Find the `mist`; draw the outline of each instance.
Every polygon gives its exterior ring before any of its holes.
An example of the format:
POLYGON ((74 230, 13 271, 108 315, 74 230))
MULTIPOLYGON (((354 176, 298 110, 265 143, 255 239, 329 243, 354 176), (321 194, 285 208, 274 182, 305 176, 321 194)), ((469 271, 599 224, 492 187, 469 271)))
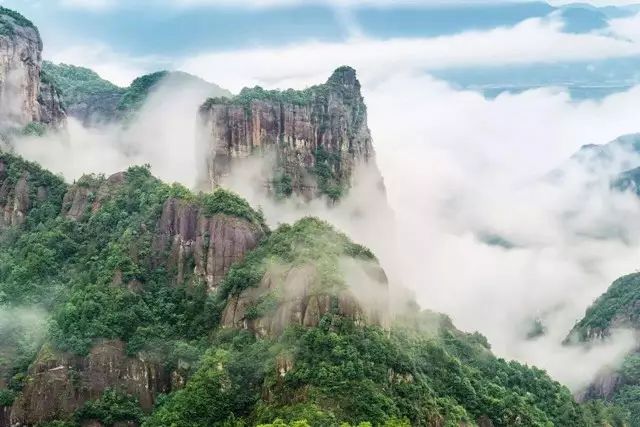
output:
POLYGON ((36 161, 53 172, 62 174, 67 181, 72 181, 87 173, 103 173, 108 175, 123 170, 132 165, 151 164, 156 176, 168 182, 179 182, 192 188, 195 184, 197 173, 195 168, 196 156, 196 113, 198 108, 211 93, 211 88, 205 82, 182 78, 170 74, 152 89, 141 109, 129 120, 124 123, 102 125, 95 127, 85 127, 76 119, 69 117, 66 130, 56 133, 50 133, 45 137, 22 137, 12 145, 12 149, 27 158, 36 161))
MULTIPOLYGON (((260 177, 268 159, 249 159, 222 183, 262 208, 271 227, 311 214, 327 220, 376 253, 388 277, 392 294, 405 296, 408 288, 422 307, 448 314, 459 329, 484 333, 498 356, 540 366, 575 391, 586 385, 602 366, 617 364, 636 343, 629 331, 616 331, 608 341, 587 349, 560 344, 584 311, 617 277, 637 270, 640 245, 640 203, 635 195, 610 191, 608 178, 617 174, 623 163, 636 162, 627 152, 616 153, 613 162, 589 173, 569 158, 584 144, 605 143, 621 135, 640 130, 635 107, 640 103, 640 86, 598 101, 573 101, 563 88, 544 88, 487 99, 477 92, 458 90, 423 73, 396 73, 384 78, 365 69, 360 74, 377 156, 377 167, 363 165, 358 169, 348 196, 335 207, 322 198, 308 202, 294 198, 278 202, 266 195, 260 177), (533 321, 542 323, 547 333, 534 339, 527 337, 533 321), (385 181, 386 195, 375 190, 379 171, 385 181), (548 180, 549 173, 560 168, 564 171, 563 180, 548 180)), ((25 137, 15 142, 14 150, 73 181, 84 173, 113 173, 133 164, 150 163, 155 176, 194 188, 204 153, 196 152, 196 110, 207 96, 199 87, 189 91, 164 82, 153 92, 137 116, 125 126, 86 128, 71 118, 66 131, 41 138, 25 137)), ((283 81, 261 82, 266 87, 284 87, 283 81)))

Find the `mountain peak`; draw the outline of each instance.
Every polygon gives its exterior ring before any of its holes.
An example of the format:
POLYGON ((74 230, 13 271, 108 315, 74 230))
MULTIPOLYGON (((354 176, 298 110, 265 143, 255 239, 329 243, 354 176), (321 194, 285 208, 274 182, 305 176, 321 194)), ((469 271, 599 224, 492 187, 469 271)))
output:
POLYGON ((341 66, 334 70, 334 71, 327 81, 328 84, 336 84, 347 88, 360 90, 360 84, 357 78, 355 69, 349 66, 341 66))

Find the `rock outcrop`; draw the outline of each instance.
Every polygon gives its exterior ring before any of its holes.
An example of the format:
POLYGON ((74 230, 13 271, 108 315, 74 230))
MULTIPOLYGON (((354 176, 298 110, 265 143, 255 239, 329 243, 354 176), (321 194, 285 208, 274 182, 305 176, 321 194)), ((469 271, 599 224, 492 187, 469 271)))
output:
POLYGON ((609 400, 613 397, 615 393, 624 383, 623 379, 620 373, 610 368, 605 368, 599 372, 595 379, 584 389, 575 394, 576 400, 582 402, 590 400, 609 400))
POLYGON ((60 91, 55 85, 46 79, 41 79, 38 99, 39 111, 39 122, 52 128, 58 128, 63 125, 66 117, 66 113, 64 109, 60 91))
POLYGON ((229 271, 229 281, 224 281, 221 293, 225 307, 221 315, 220 322, 223 327, 252 330, 257 336, 277 336, 291 325, 310 327, 318 326, 325 314, 334 314, 353 320, 356 324, 387 325, 389 315, 388 296, 388 281, 385 273, 375 258, 367 249, 355 244, 328 224, 316 218, 302 218, 293 225, 283 227, 271 233, 251 257, 233 267, 235 271, 229 271))
MULTIPOLYGON (((31 206, 28 181, 29 176, 29 172, 24 172, 20 177, 15 185, 11 185, 8 179, 5 179, 0 187, 0 205, 2 208, 2 215, 0 218, 0 228, 4 228, 22 225, 31 206)), ((0 176, 4 165, 0 162, 0 176)))
POLYGON ((228 271, 232 264, 242 259, 246 253, 255 248, 264 234, 262 227, 247 220, 223 214, 207 215, 202 206, 197 203, 170 197, 164 204, 162 214, 157 225, 152 246, 158 265, 162 265, 175 274, 176 283, 182 284, 191 279, 202 280, 211 289, 215 289, 228 271))
POLYGON ((35 165, 25 162, 7 154, 0 153, 0 230, 10 227, 15 227, 23 224, 29 211, 36 205, 52 201, 59 204, 58 198, 64 190, 65 186, 61 179, 43 171, 35 165))
POLYGON ((291 267, 274 267, 268 270, 257 287, 251 287, 230 298, 222 315, 222 326, 252 330, 257 336, 279 336, 288 326, 297 325, 308 327, 317 327, 323 316, 330 313, 337 314, 361 324, 365 324, 386 326, 388 314, 386 305, 387 287, 387 279, 382 269, 376 264, 362 264, 368 276, 371 295, 376 295, 378 300, 367 304, 362 300, 362 295, 354 294, 349 283, 341 289, 326 289, 322 287, 320 275, 315 264, 308 264, 291 267))
POLYGON ((236 169, 241 170, 239 163, 251 156, 261 156, 272 159, 276 164, 267 167, 260 178, 269 190, 285 195, 294 193, 312 197, 321 192, 336 200, 349 187, 354 170, 358 163, 371 163, 375 168, 375 155, 367 122, 367 113, 355 71, 349 67, 339 67, 325 84, 311 87, 302 91, 266 91, 261 88, 245 89, 234 99, 210 99, 200 108, 199 115, 200 132, 199 141, 199 155, 205 159, 200 179, 209 186, 216 187, 222 179, 236 169))
POLYGON ((119 341, 105 341, 92 348, 88 356, 82 357, 56 352, 45 346, 29 369, 28 376, 25 386, 11 408, 11 425, 35 425, 42 422, 68 418, 87 401, 99 399, 106 389, 116 389, 136 397, 144 410, 151 411, 157 394, 169 392, 171 388, 171 375, 163 369, 161 365, 146 361, 136 357, 127 357, 123 343, 119 341))
POLYGON ((21 15, 8 9, 0 7, 0 127, 23 127, 33 122, 41 123, 56 127, 61 126, 65 120, 65 114, 57 92, 48 82, 41 83, 41 63, 42 42, 37 28, 28 20, 21 15))
POLYGON ((78 220, 86 213, 96 213, 100 208, 104 200, 115 192, 125 181, 125 172, 119 172, 110 176, 106 179, 100 179, 93 176, 83 176, 73 185, 72 185, 64 196, 61 214, 71 219, 78 220))

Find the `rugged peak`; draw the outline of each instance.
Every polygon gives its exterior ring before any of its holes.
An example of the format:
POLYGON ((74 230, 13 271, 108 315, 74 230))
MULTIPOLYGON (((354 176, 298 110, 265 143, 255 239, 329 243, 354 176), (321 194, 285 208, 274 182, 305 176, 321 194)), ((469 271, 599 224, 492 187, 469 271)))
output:
POLYGON ((337 84, 342 86, 350 90, 355 90, 360 91, 360 84, 356 76, 356 70, 349 66, 341 66, 336 69, 332 74, 327 81, 328 84, 337 84))
POLYGON ((215 290, 232 265, 243 258, 245 254, 255 248, 266 232, 260 213, 255 211, 242 199, 229 192, 220 189, 212 194, 203 194, 197 199, 171 197, 164 202, 161 216, 157 223, 152 245, 156 265, 163 265, 172 273, 176 284, 191 284, 195 282, 206 283, 209 290, 215 290))
POLYGON ((41 75, 41 54, 43 46, 38 30, 31 22, 15 11, 0 7, 0 127, 23 127, 33 122, 45 124, 54 127, 58 127, 64 124, 65 114, 60 101, 57 89, 41 75))
MULTIPOLYGON (((266 90, 260 87, 244 88, 238 96, 231 99, 211 98, 199 109, 200 130, 197 155, 205 160, 200 176, 203 186, 217 187, 236 170, 247 170, 239 164, 251 157, 264 159, 262 169, 254 179, 258 185, 277 197, 287 197, 294 193, 309 199, 319 196, 325 196, 334 201, 340 199, 350 188, 356 167, 365 164, 377 170, 371 136, 367 123, 366 109, 354 68, 344 66, 337 69, 325 84, 313 86, 303 90, 266 90)), ((375 190, 382 178, 371 184, 375 190)))
POLYGON ((354 243, 327 223, 316 218, 305 218, 290 226, 282 226, 270 235, 241 262, 233 266, 221 284, 217 296, 224 307, 221 317, 221 323, 224 327, 249 329, 259 336, 275 336, 281 333, 290 325, 310 327, 317 326, 325 314, 335 314, 363 324, 388 325, 388 288, 386 275, 371 252, 367 249, 354 243))
POLYGON ((76 220, 80 219, 86 214, 91 214, 99 210, 105 199, 113 194, 125 181, 125 172, 118 172, 105 179, 104 176, 92 174, 88 175, 84 175, 73 184, 64 196, 61 214, 68 218, 76 220))
POLYGON ((37 27, 29 20, 19 13, 10 9, 0 6, 0 35, 7 37, 19 35, 20 36, 27 37, 38 43, 42 50, 42 44, 37 27))

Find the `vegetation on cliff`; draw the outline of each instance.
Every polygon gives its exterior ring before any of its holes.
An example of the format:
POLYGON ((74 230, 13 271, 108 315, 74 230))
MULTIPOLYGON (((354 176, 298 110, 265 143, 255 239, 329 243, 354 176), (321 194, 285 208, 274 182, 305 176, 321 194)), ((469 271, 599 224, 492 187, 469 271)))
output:
POLYGON ((613 323, 616 319, 620 324, 616 326, 627 326, 640 327, 640 309, 637 302, 640 301, 640 273, 634 273, 622 277, 613 282, 605 294, 599 297, 586 311, 585 315, 574 327, 572 334, 576 336, 581 340, 585 340, 590 338, 594 335, 608 335, 613 323))
MULTIPOLYGON (((607 291, 596 300, 586 311, 585 315, 574 327, 568 340, 588 341, 593 340, 606 339, 615 328, 632 328, 636 330, 640 329, 640 273, 634 273, 622 277, 614 281, 607 291)), ((612 389, 604 397, 600 392, 587 391, 595 396, 588 395, 587 397, 603 398, 620 406, 630 412, 630 425, 634 427, 640 426, 640 354, 633 352, 625 358, 622 365, 617 371, 606 374, 615 377, 612 389)))
MULTIPOLYGON (((96 113, 98 119, 107 121, 126 118, 139 111, 150 94, 159 83, 169 76, 183 83, 191 83, 196 82, 210 87, 210 92, 223 96, 231 96, 229 92, 187 73, 179 72, 160 71, 144 75, 137 78, 126 88, 119 87, 101 77, 95 72, 87 68, 64 64, 56 64, 44 60, 42 68, 44 78, 52 82, 60 90, 64 104, 69 110, 71 115, 80 114, 87 116, 96 113)), ((88 117, 80 117, 84 120, 88 117)))
POLYGON ((15 29, 15 25, 23 27, 30 28, 38 32, 37 27, 29 20, 19 13, 13 10, 0 6, 0 36, 10 36, 14 34, 15 29))
POLYGON ((125 90, 102 78, 95 72, 87 68, 64 64, 55 64, 49 61, 43 61, 42 70, 48 80, 49 78, 61 91, 65 106, 76 104, 89 102, 92 96, 96 96, 100 97, 121 96, 124 94, 125 90))
POLYGON ((279 419, 287 423, 303 420, 311 426, 337 426, 344 422, 356 425, 367 421, 375 425, 431 425, 438 420, 448 426, 477 422, 485 416, 496 425, 524 425, 539 426, 554 425, 591 426, 604 425, 608 421, 613 425, 623 426, 625 414, 597 403, 586 406, 576 405, 567 389, 549 379, 543 371, 495 358, 476 336, 443 327, 436 335, 424 334, 398 326, 389 333, 377 327, 359 326, 337 315, 326 315, 317 328, 292 328, 278 338, 258 339, 244 331, 221 331, 215 344, 201 362, 201 367, 183 389, 172 394, 146 422, 145 426, 168 426, 253 425, 279 419))

